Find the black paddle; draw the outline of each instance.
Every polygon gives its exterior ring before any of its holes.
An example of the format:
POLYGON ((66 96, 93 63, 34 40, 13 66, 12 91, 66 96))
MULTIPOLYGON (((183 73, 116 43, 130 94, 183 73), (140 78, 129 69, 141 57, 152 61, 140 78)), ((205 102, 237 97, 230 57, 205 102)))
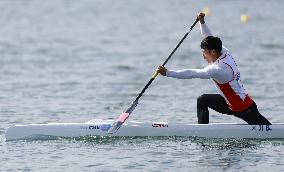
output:
MULTIPOLYGON (((108 131, 109 134, 112 134, 116 132, 126 120, 127 119, 138 104, 138 101, 140 98, 151 84, 157 76, 158 75, 157 70, 152 76, 151 78, 147 84, 136 98, 132 103, 132 104, 126 111, 122 113, 116 121, 108 131)), ((190 32, 199 20, 198 18, 197 18, 194 23, 190 26, 183 37, 178 43, 176 46, 169 55, 163 63, 162 66, 163 66, 167 63, 178 48, 190 32)))

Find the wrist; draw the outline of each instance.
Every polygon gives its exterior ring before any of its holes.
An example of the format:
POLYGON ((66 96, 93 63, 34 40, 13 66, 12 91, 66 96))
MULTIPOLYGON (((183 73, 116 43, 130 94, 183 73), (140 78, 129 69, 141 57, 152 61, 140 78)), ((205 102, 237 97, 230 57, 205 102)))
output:
POLYGON ((167 75, 169 71, 169 70, 167 70, 165 74, 165 76, 169 76, 167 75))

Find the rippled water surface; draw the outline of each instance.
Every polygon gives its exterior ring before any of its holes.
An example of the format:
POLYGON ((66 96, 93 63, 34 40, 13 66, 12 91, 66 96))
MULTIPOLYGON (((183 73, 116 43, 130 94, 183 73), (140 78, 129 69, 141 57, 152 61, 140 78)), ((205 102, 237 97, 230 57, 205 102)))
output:
MULTIPOLYGON (((32 0, 2 0, 0 4, 0 151, 0 171, 171 171, 261 171, 266 168, 272 171, 284 171, 283 140, 224 140, 189 138, 138 138, 102 139, 89 138, 16 141, 5 142, 5 130, 12 124, 58 122, 83 122, 95 118, 115 118, 128 107, 147 82, 158 64, 161 64, 194 20, 196 13, 207 6, 211 14, 205 20, 214 34, 222 38, 224 45, 230 49, 239 66, 245 87, 258 105, 260 111, 273 123, 284 122, 283 110, 284 105, 283 58, 284 51, 283 30, 284 1, 279 0, 269 1, 262 0, 216 1, 197 1, 189 0, 169 1, 159 0, 155 1, 143 0, 138 1, 122 0, 83 0, 79 1, 59 0, 40 1, 32 0), (248 24, 242 23, 240 17, 243 13, 249 16, 248 24)), ((196 98, 203 93, 213 93, 218 92, 210 80, 181 80, 158 77, 141 99, 130 119, 141 121, 171 121, 196 123, 196 98)), ((201 39, 199 28, 196 26, 166 66, 171 69, 199 68, 207 65, 202 58, 199 46, 201 39)), ((210 122, 226 122, 243 123, 238 119, 211 111, 210 122)))

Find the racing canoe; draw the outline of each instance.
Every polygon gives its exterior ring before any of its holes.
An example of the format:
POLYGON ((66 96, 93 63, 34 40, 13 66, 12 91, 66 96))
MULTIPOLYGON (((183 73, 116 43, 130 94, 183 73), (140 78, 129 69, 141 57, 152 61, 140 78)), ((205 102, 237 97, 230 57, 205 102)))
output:
POLYGON ((270 139, 284 138, 284 124, 262 125, 251 125, 243 124, 223 123, 201 124, 174 123, 168 122, 146 122, 130 121, 122 125, 121 129, 113 134, 108 134, 108 131, 113 124, 114 120, 93 120, 83 123, 57 123, 37 124, 15 125, 8 128, 5 134, 6 140, 30 139, 37 138, 40 136, 65 137, 99 136, 137 136, 151 136, 151 137, 168 136, 201 137, 210 138, 247 138, 270 139))

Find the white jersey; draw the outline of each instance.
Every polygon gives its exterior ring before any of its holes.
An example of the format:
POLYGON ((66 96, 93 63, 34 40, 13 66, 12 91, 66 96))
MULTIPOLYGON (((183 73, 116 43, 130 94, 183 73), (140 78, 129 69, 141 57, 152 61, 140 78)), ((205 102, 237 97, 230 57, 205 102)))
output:
MULTIPOLYGON (((213 63, 202 69, 185 69, 176 71, 168 70, 166 74, 169 78, 170 77, 182 79, 189 79, 196 78, 207 79, 211 79, 215 82, 218 89, 220 90, 221 94, 225 99, 227 103, 232 111, 244 111, 252 105, 253 101, 248 95, 245 90, 241 82, 240 77, 240 73, 238 69, 237 65, 232 56, 227 48, 223 47, 221 56, 213 63)), ((200 24, 201 34, 205 37, 212 35, 209 29, 205 24, 200 24)))

